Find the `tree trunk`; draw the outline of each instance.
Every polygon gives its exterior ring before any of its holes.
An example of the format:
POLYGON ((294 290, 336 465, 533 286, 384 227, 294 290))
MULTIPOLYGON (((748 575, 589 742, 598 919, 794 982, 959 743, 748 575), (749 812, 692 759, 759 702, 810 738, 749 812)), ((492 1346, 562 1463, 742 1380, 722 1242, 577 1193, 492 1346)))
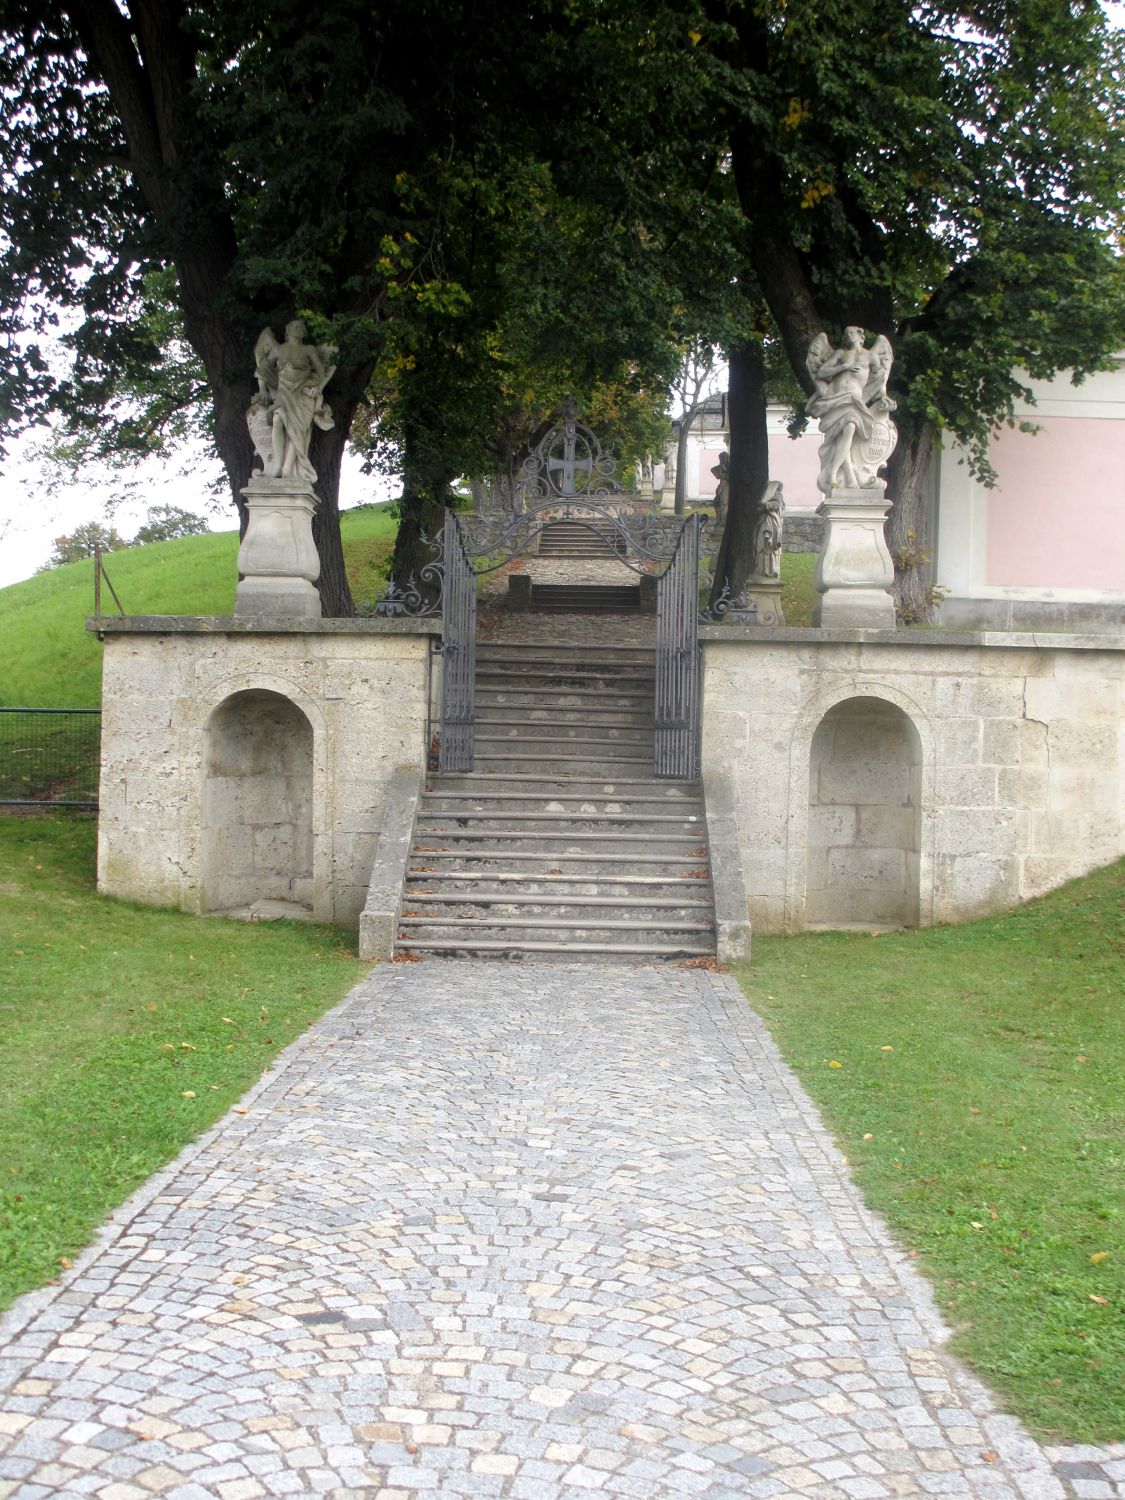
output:
POLYGON ((731 600, 740 594, 753 567, 753 539, 764 491, 769 479, 767 400, 764 362, 761 345, 755 341, 733 347, 729 352, 728 414, 730 439, 729 489, 727 517, 716 563, 710 601, 713 609, 721 597, 731 600))
POLYGON ((686 411, 681 419, 677 440, 676 471, 674 497, 674 515, 683 516, 686 510, 686 457, 691 424, 699 407, 693 406, 686 411))
POLYGON ((888 465, 887 489, 892 505, 886 524, 887 543, 895 566, 894 597, 898 620, 905 624, 930 622, 934 613, 933 580, 930 523, 929 473, 934 457, 935 428, 931 422, 913 420, 900 408, 900 433, 898 445, 888 465))
POLYGON ((317 472, 316 491, 319 500, 313 519, 313 537, 320 559, 320 574, 316 584, 321 597, 322 614, 326 617, 349 617, 354 615, 355 609, 345 568, 340 527, 339 495, 341 463, 349 429, 337 417, 337 426, 325 432, 315 429, 310 446, 310 459, 317 472))
POLYGON ((452 497, 451 486, 455 474, 428 453, 432 445, 426 436, 407 425, 403 434, 403 492, 399 503, 401 517, 391 564, 391 575, 400 588, 412 581, 426 599, 433 600, 437 595, 437 581, 423 576, 423 570, 436 559, 431 543, 440 539, 446 509, 452 497))

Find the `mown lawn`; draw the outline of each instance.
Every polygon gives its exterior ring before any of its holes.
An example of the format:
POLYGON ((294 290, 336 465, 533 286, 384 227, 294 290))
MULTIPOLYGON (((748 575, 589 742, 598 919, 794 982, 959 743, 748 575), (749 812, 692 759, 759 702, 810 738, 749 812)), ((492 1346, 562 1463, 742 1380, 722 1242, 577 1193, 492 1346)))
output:
POLYGON ((956 1331, 952 1347, 1040 1434, 1099 1442, 1125 1438, 1125 861, 1005 916, 964 925, 891 935, 817 934, 755 940, 752 966, 738 978, 824 1115, 869 1203, 885 1217, 934 1283, 943 1314, 956 1331))
MULTIPOLYGON (((0 647, 5 661, 0 706, 45 707, 99 707, 101 692, 101 644, 84 626, 94 611, 93 561, 88 559, 50 570, 0 590, 0 647)), ((104 564, 123 607, 129 615, 229 615, 233 612, 238 538, 233 530, 126 549, 108 555, 104 564)), ((356 602, 372 597, 383 584, 398 522, 387 506, 366 506, 347 512, 340 518, 346 565, 356 602)), ((112 598, 103 585, 102 608, 104 615, 117 612, 112 598)))
POLYGON ((93 887, 95 823, 84 818, 0 816, 0 1306, 57 1274, 89 1241, 99 1223, 123 1198, 231 1106, 285 1045, 338 1000, 365 972, 347 934, 298 922, 248 925, 145 908, 97 896, 93 887))

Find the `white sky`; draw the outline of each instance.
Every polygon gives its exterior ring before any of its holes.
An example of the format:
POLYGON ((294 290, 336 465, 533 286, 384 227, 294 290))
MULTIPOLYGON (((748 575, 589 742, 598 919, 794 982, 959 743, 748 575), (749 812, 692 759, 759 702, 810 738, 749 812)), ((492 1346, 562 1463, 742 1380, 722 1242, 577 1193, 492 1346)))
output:
MULTIPOLYGON (((235 530, 237 517, 229 499, 216 511, 207 483, 219 470, 218 461, 201 454, 189 474, 182 473, 176 466, 150 461, 134 470, 136 498, 120 503, 110 519, 106 509, 120 491, 120 480, 104 470, 52 491, 44 485, 42 463, 35 459, 35 449, 44 442, 42 429, 10 445, 0 478, 0 587, 28 578, 47 561, 55 538, 90 520, 115 525, 120 535, 129 540, 146 519, 150 506, 172 505, 204 517, 213 531, 235 530)), ((357 455, 346 453, 341 486, 341 508, 388 499, 399 493, 398 481, 380 476, 363 476, 357 455)))

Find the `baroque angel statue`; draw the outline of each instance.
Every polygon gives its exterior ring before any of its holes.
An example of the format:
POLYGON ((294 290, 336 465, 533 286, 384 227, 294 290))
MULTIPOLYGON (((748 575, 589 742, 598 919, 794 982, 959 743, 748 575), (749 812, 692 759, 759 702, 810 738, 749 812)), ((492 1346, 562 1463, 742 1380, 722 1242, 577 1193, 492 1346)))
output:
POLYGON ((307 329, 298 318, 286 325, 284 342, 277 341, 269 327, 262 330, 255 345, 255 368, 259 389, 246 416, 249 430, 266 477, 299 479, 312 484, 317 474, 307 455, 313 424, 325 431, 335 425, 330 409, 323 399, 323 392, 336 367, 329 362, 336 353, 335 345, 313 345, 305 342, 307 329))
POLYGON ((896 430, 888 415, 897 405, 887 394, 887 381, 894 356, 887 338, 879 334, 870 350, 866 347, 864 329, 851 325, 844 330, 844 347, 834 351, 823 331, 811 342, 806 363, 817 390, 805 407, 809 414, 818 418, 824 439, 819 451, 821 464, 817 487, 828 496, 837 484, 847 488, 867 488, 879 485, 878 471, 887 461, 898 439, 896 430))

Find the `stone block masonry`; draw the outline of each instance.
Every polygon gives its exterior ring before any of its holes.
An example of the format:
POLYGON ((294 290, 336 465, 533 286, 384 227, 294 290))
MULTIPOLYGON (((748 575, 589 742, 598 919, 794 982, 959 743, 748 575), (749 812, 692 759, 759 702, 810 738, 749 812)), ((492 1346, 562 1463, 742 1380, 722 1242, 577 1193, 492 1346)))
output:
POLYGON ((750 915, 756 932, 796 931, 806 926, 898 926, 964 920, 1010 907, 1125 854, 1125 638, 985 633, 777 630, 726 626, 704 629, 703 767, 730 776, 750 915))
MULTIPOLYGON (((963 920, 1011 907, 1125 854, 1125 637, 795 629, 725 625, 703 628, 703 773, 726 779, 723 849, 741 864, 746 907, 759 934, 822 926, 883 927, 963 920)), ((363 909, 396 768, 424 766, 432 623, 355 620, 261 621, 156 617, 95 621, 105 638, 99 885, 108 894, 192 911, 311 917, 355 927, 363 909)))
POLYGON ((265 621, 152 617, 96 622, 105 639, 98 888, 112 895, 191 911, 303 916, 353 926, 363 907, 384 815, 388 787, 397 766, 421 767, 425 752, 429 650, 425 624, 347 620, 265 621))

